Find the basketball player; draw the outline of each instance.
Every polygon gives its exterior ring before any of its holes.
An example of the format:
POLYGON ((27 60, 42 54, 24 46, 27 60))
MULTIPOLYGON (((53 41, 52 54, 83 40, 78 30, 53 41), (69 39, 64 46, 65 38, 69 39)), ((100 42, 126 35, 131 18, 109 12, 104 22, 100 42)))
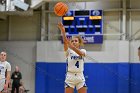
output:
POLYGON ((79 93, 86 93, 87 89, 86 88, 85 79, 83 74, 84 66, 84 58, 86 54, 86 50, 84 49, 80 49, 80 46, 83 45, 83 41, 81 37, 80 36, 76 36, 72 37, 71 42, 69 41, 68 40, 65 33, 65 29, 62 23, 58 23, 58 27, 61 31, 61 33, 63 37, 64 45, 64 49, 66 56, 68 64, 67 65, 68 68, 67 69, 66 77, 65 82, 65 93, 73 93, 74 91, 75 86, 78 92, 79 93))
POLYGON ((2 93, 2 91, 7 91, 8 85, 10 81, 10 77, 11 67, 10 63, 9 63, 6 61, 7 53, 3 51, 0 53, 0 93, 2 93), (7 70, 7 74, 5 77, 6 69, 7 70))

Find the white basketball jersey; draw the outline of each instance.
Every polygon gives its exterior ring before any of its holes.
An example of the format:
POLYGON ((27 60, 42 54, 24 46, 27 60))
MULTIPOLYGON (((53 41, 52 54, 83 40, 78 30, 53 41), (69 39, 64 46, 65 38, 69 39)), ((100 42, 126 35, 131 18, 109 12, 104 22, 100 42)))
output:
MULTIPOLYGON (((67 71, 70 72, 79 72, 77 73, 82 72, 83 72, 84 68, 84 57, 80 56, 74 51, 73 50, 68 48, 68 52, 67 63, 67 71)), ((84 52, 86 55, 86 50, 84 49, 80 49, 80 51, 84 52)))
POLYGON ((0 79, 4 79, 5 78, 5 74, 6 70, 9 71, 11 71, 11 67, 10 63, 6 62, 8 61, 2 62, 0 60, 0 79))

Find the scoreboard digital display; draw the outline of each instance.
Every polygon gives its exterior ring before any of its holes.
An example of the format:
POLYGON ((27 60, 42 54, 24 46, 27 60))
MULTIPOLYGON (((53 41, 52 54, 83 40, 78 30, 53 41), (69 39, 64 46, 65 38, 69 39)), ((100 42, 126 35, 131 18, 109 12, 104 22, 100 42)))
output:
POLYGON ((74 10, 76 11, 69 11, 66 15, 62 17, 62 22, 66 30, 66 34, 68 38, 70 38, 74 35, 81 35, 84 40, 85 43, 96 44, 102 44, 103 42, 103 29, 102 31, 103 26, 102 25, 103 21, 103 17, 102 14, 103 16, 102 10, 84 10, 80 11, 74 10))

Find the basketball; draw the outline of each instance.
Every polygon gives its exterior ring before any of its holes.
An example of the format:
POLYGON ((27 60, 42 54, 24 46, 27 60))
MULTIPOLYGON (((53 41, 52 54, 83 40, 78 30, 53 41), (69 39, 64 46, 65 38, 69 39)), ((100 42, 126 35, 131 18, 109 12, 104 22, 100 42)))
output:
POLYGON ((58 2, 54 7, 54 11, 57 16, 63 16, 67 13, 68 9, 68 7, 65 3, 61 2, 58 2))

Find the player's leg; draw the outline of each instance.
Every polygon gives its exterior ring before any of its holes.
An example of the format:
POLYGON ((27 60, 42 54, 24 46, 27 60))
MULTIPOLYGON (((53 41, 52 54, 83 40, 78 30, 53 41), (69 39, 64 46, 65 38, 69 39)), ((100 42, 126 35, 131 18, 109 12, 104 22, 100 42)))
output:
POLYGON ((72 80, 74 80, 74 75, 71 73, 67 73, 65 81, 65 93, 74 93, 75 83, 76 82, 72 80))
POLYGON ((65 93, 74 93, 74 88, 68 87, 69 88, 65 88, 65 93))
POLYGON ((78 93, 87 93, 87 88, 85 87, 81 87, 83 88, 78 89, 78 93))
POLYGON ((79 83, 76 84, 76 87, 78 91, 78 93, 87 93, 87 88, 84 77, 82 74, 81 76, 78 76, 80 77, 76 79, 79 79, 79 83))
POLYGON ((74 91, 75 85, 67 82, 65 82, 65 93, 73 93, 74 91))

